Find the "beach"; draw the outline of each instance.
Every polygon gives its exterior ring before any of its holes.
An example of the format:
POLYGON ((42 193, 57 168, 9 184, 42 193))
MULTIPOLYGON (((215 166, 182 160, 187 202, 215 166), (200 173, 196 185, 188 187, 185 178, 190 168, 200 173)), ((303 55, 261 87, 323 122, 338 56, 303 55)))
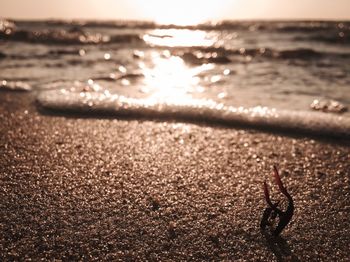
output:
POLYGON ((108 117, 61 115, 38 111, 33 93, 0 92, 0 101, 0 252, 1 260, 56 260, 175 261, 191 260, 198 261, 348 261, 350 257, 348 251, 350 237, 350 148, 349 141, 293 135, 211 125, 170 121, 139 119, 121 119, 108 117), (291 222, 282 233, 280 238, 274 238, 261 231, 259 225, 263 211, 266 206, 263 193, 263 182, 265 178, 270 186, 272 200, 283 200, 272 178, 272 165, 277 165, 284 183, 294 200, 295 212, 291 222))

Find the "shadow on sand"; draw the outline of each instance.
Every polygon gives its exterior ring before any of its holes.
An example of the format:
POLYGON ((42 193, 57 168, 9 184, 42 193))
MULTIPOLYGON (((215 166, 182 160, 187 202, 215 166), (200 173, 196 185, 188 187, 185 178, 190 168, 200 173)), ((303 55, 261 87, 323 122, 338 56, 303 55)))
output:
POLYGON ((265 230, 261 230, 261 234, 262 234, 265 240, 264 242, 267 248, 274 254, 278 262, 287 261, 293 261, 297 262, 301 260, 295 255, 293 253, 290 247, 290 246, 286 240, 280 236, 276 237, 270 234, 266 231, 265 230))

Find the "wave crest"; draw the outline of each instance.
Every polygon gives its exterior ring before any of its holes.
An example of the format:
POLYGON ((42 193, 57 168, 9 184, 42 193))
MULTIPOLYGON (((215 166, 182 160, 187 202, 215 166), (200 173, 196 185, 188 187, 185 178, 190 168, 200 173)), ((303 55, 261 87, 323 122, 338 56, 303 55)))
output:
POLYGON ((54 90, 41 92, 37 99, 40 106, 46 109, 60 112, 84 114, 101 116, 149 118, 161 118, 182 120, 199 121, 211 124, 218 123, 230 126, 236 126, 238 125, 261 129, 278 130, 316 135, 328 136, 345 138, 350 138, 350 118, 317 112, 307 111, 298 111, 278 110, 260 106, 251 108, 236 107, 222 104, 211 100, 199 99, 167 100, 151 99, 153 98, 140 99, 121 96, 116 94, 112 95, 107 90, 83 90, 80 92, 75 91, 73 92, 68 89, 54 90))

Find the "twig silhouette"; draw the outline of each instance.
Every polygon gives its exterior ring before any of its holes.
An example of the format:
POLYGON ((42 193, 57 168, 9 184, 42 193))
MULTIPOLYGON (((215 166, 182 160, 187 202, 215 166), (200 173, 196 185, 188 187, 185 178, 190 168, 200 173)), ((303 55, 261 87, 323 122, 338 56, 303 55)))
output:
POLYGON ((281 193, 285 195, 288 200, 288 206, 286 211, 282 211, 279 207, 278 209, 279 201, 272 203, 266 181, 264 181, 264 193, 265 199, 269 207, 265 208, 260 224, 260 227, 263 229, 270 224, 269 220, 278 217, 279 221, 276 227, 272 232, 273 236, 278 236, 288 224, 291 220, 294 212, 294 203, 292 197, 284 186, 282 182, 276 166, 273 166, 274 171, 273 176, 274 174, 275 181, 281 193))

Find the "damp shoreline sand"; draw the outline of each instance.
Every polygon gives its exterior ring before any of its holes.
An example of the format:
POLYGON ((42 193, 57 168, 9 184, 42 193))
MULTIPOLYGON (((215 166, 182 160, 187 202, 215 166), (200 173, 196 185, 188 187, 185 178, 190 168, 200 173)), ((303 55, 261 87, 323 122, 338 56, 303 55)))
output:
MULTIPOLYGON (((291 259, 305 261, 349 261, 350 201, 350 146, 348 142, 268 133, 258 131, 162 121, 103 119, 69 116, 57 116, 40 114, 35 106, 33 95, 7 92, 0 92, 0 228, 0 257, 4 260, 25 258, 38 259, 86 260, 90 259, 115 260, 169 260, 176 261, 185 260, 270 261, 291 259), (295 214, 291 223, 282 233, 283 239, 276 242, 260 233, 259 222, 265 206, 261 183, 267 178, 272 187, 271 173, 273 164, 277 164, 282 174, 282 179, 294 198, 295 204, 295 214)), ((271 193, 273 199, 283 199, 274 187, 271 193)))

